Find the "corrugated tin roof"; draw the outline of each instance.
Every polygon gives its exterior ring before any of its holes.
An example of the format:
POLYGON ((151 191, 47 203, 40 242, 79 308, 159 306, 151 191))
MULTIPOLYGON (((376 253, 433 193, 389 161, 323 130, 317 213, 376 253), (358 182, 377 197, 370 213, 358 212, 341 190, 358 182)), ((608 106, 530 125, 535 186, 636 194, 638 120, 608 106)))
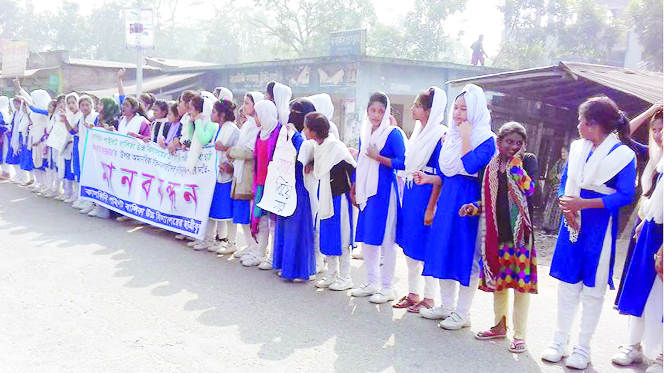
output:
POLYGON ((623 107, 639 110, 648 103, 652 104, 663 99, 663 73, 640 70, 633 70, 610 66, 568 62, 562 62, 558 65, 487 75, 455 80, 446 83, 455 86, 459 86, 467 84, 476 84, 487 90, 501 93, 530 100, 542 101, 557 106, 574 109, 581 103, 588 98, 596 95, 605 94, 617 101, 623 107))
POLYGON ((161 58, 143 57, 151 66, 155 66, 161 68, 185 69, 192 68, 207 67, 220 66, 219 64, 199 61, 186 60, 168 59, 161 58))
MULTIPOLYGON (((185 73, 183 74, 179 74, 167 75, 151 78, 144 81, 142 85, 142 92, 156 92, 163 88, 176 84, 183 83, 188 80, 203 75, 203 73, 185 73)), ((118 89, 115 87, 101 90, 88 91, 82 90, 87 93, 93 94, 98 97, 113 97, 113 95, 118 93, 118 89)), ((137 91, 137 87, 135 83, 124 87, 125 93, 129 95, 134 95, 137 91)))
MULTIPOLYGON (((136 64, 120 62, 99 60, 83 59, 74 58, 70 58, 67 64, 72 65, 79 66, 94 67, 105 68, 118 69, 122 68, 129 69, 136 69, 136 64)), ((146 65, 144 65, 142 69, 147 70, 159 71, 160 69, 157 67, 146 65)))

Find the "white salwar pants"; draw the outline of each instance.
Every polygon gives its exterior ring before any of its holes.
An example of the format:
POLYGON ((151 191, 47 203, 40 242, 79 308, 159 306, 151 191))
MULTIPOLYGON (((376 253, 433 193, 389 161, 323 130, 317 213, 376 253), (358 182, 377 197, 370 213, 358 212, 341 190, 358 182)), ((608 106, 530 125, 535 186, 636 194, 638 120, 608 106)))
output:
POLYGON ((663 321, 663 282, 657 277, 654 282, 650 293, 646 302, 642 317, 629 316, 629 345, 637 345, 644 342, 643 351, 646 356, 651 359, 655 359, 662 351, 663 321))
POLYGON ((367 275, 367 283, 374 286, 381 286, 381 290, 392 290, 393 280, 395 270, 397 251, 397 246, 395 242, 397 219, 397 199, 394 186, 391 186, 390 198, 385 228, 383 241, 381 246, 363 244, 363 255, 366 267, 367 275))
POLYGON ((424 299, 434 299, 434 298, 438 291, 438 280, 429 276, 422 276, 424 262, 413 259, 405 255, 408 271, 408 293, 413 294, 420 295, 420 290, 424 279, 425 284, 423 295, 424 299))
POLYGON ((611 230, 612 226, 612 218, 611 216, 606 232, 595 278, 595 287, 585 286, 582 281, 575 284, 560 281, 558 291, 558 312, 557 327, 554 339, 555 342, 567 345, 571 328, 577 312, 579 304, 582 304, 582 312, 578 344, 589 349, 592 337, 598 324, 603 307, 604 298, 608 283, 610 264, 611 251, 613 239, 611 230))

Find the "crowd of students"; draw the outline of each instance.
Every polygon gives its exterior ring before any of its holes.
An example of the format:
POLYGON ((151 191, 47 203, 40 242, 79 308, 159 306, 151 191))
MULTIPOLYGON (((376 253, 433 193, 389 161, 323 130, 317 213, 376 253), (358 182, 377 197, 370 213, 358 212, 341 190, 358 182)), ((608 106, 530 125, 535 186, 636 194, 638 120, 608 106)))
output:
MULTIPOLYGON (((51 99, 46 91, 25 92, 17 81, 15 98, 0 97, 0 133, 2 177, 28 187, 41 196, 61 200, 92 216, 110 218, 109 210, 80 200, 78 185, 85 132, 94 126, 152 142, 171 152, 188 152, 188 163, 196 160, 202 148, 212 143, 218 153, 217 180, 204 239, 186 243, 195 250, 235 255, 243 266, 277 271, 285 280, 308 281, 323 272, 314 286, 362 297, 379 304, 396 300, 393 286, 397 252, 401 247, 408 263, 408 293, 392 305, 437 321, 442 329, 455 330, 470 326, 470 311, 477 288, 494 294, 494 326, 475 335, 481 341, 508 337, 509 289, 514 289, 512 353, 525 352, 530 294, 538 294, 537 265, 531 197, 535 190, 534 170, 535 156, 525 153, 527 132, 521 124, 509 121, 494 134, 484 91, 476 85, 467 85, 454 99, 445 121, 448 101, 444 90, 433 86, 416 97, 410 111, 417 124, 409 139, 392 118, 389 96, 378 91, 370 96, 360 132, 359 150, 348 148, 338 137, 331 98, 325 94, 293 99, 290 87, 271 81, 265 93, 247 92, 238 106, 231 91, 222 87, 211 92, 184 91, 175 103, 156 99, 148 93, 136 98, 125 95, 119 72, 119 98, 100 98, 72 93, 51 99), (277 216, 257 206, 265 192, 268 169, 283 126, 296 151, 295 174, 296 211, 288 217, 277 216), (356 288, 351 277, 351 253, 355 243, 362 243, 367 278, 356 288), (61 152, 45 144, 56 127, 66 128, 69 137, 67 145, 61 152), (237 245, 238 224, 247 246, 237 245)), ((605 290, 612 282, 620 208, 633 202, 638 156, 649 160, 641 180, 641 208, 616 301, 618 311, 630 315, 629 341, 612 359, 618 365, 636 364, 645 355, 654 360, 648 371, 661 371, 663 182, 661 105, 656 105, 630 123, 614 101, 606 97, 593 97, 579 107, 579 139, 571 144, 559 187, 557 207, 563 216, 549 275, 559 280, 557 326, 553 340, 541 357, 555 363, 567 355, 571 326, 582 302, 579 339, 564 364, 582 370, 590 364, 590 342, 602 312, 605 290), (639 144, 628 137, 645 121, 650 125, 650 145, 639 144)))

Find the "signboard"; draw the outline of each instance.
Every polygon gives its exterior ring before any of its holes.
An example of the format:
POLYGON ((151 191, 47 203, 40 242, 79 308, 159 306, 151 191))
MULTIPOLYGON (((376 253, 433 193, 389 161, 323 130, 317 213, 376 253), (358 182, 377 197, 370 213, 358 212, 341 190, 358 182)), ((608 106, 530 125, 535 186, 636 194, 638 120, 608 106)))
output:
POLYGON ((264 210, 272 212, 280 216, 287 217, 292 215, 296 208, 297 200, 295 171, 296 173, 296 157, 297 153, 289 135, 293 136, 293 132, 289 133, 287 126, 282 126, 279 135, 273 157, 268 166, 267 175, 265 183, 264 193, 261 200, 257 206, 264 210))
POLYGON ((28 45, 27 41, 21 40, 17 41, 9 40, 2 40, 2 78, 12 78, 25 76, 26 65, 28 53, 28 45))
POLYGON ((172 155, 154 143, 145 143, 135 138, 97 128, 87 130, 81 168, 80 194, 82 199, 94 202, 119 213, 148 224, 199 239, 203 239, 216 184, 217 164, 217 153, 212 146, 205 147, 192 171, 188 171, 186 165, 188 153, 180 151, 172 155))
POLYGON ((129 49, 135 48, 144 49, 154 49, 154 27, 153 18, 154 16, 152 8, 144 8, 140 9, 136 8, 125 8, 125 28, 126 48, 129 49))
POLYGON ((360 30, 356 30, 336 32, 331 33, 329 41, 330 45, 330 56, 365 55, 366 53, 366 32, 365 28, 360 30))

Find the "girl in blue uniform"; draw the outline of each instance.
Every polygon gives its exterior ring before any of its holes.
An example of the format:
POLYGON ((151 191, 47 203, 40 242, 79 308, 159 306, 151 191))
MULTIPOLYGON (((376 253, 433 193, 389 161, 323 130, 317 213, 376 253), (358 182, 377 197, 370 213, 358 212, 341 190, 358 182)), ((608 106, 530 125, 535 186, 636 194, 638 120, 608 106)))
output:
POLYGON ((615 241, 617 236, 619 208, 632 202, 635 189, 636 167, 634 150, 622 143, 630 144, 628 120, 613 101, 606 97, 590 98, 579 107, 579 131, 581 138, 571 144, 569 157, 560 188, 560 204, 564 217, 559 233, 553 258, 550 274, 560 281, 558 292, 558 320, 554 340, 542 354, 542 359, 551 362, 559 362, 565 354, 570 332, 579 303, 582 303, 581 327, 577 345, 565 363, 568 368, 585 369, 590 361, 590 342, 599 320, 607 284, 612 286, 612 269, 614 265, 615 241))
MULTIPOLYGON (((295 175, 296 181, 295 188, 297 203, 294 213, 288 217, 277 216, 274 241, 273 259, 272 268, 279 270, 279 275, 286 279, 293 280, 297 279, 307 281, 315 272, 314 228, 312 224, 313 220, 309 194, 304 184, 304 165, 297 160, 295 166, 295 175)), ((303 133, 305 115, 315 110, 314 106, 305 99, 296 99, 290 105, 290 111, 288 118, 290 139, 297 152, 300 152, 306 139, 303 133)), ((274 93, 279 97, 280 83, 275 84, 274 93)))
POLYGON ((11 125, 10 121, 11 119, 9 111, 9 99, 5 96, 0 96, 0 180, 6 180, 10 178, 9 165, 7 162, 7 158, 9 147, 9 139, 8 135, 11 131, 11 125))
POLYGON ((478 174, 490 161, 495 152, 495 138, 490 126, 491 119, 484 92, 479 86, 467 85, 455 99, 451 113, 449 129, 439 157, 439 169, 437 175, 429 175, 420 171, 414 181, 418 184, 438 184, 442 187, 430 233, 427 242, 423 274, 440 279, 441 306, 428 309, 423 308, 419 311, 423 317, 436 320, 443 319, 438 326, 453 330, 470 326, 469 313, 479 279, 479 269, 480 251, 477 242, 478 217, 460 217, 458 212, 463 205, 478 201, 480 197, 480 186, 478 174), (458 292, 458 303, 454 302, 458 292))
POLYGON ((371 296, 370 301, 374 303, 384 303, 394 300, 393 282, 396 258, 396 246, 395 242, 397 217, 399 207, 396 171, 404 169, 405 149, 405 135, 398 127, 390 125, 390 101, 387 95, 378 91, 371 96, 367 108, 367 114, 361 129, 360 149, 353 190, 352 199, 360 208, 356 233, 356 241, 364 244, 364 257, 367 273, 367 284, 353 290, 351 295, 357 297, 371 296), (379 262, 383 257, 383 265, 379 262))
POLYGON ((407 263, 409 293, 392 307, 397 308, 408 308, 408 312, 419 313, 421 308, 430 308, 434 306, 434 298, 437 291, 437 280, 432 277, 425 277, 425 288, 423 293, 424 299, 420 299, 422 273, 428 234, 434 215, 434 202, 428 209, 430 200, 437 201, 442 185, 415 185, 413 181, 413 174, 422 171, 431 175, 436 174, 437 163, 441 147, 441 138, 446 133, 447 127, 442 124, 447 103, 447 98, 444 91, 436 87, 432 88, 416 97, 411 109, 412 118, 416 120, 415 128, 409 140, 409 148, 406 153, 404 177, 405 181, 401 212, 398 217, 397 242, 404 252, 407 263))
MULTIPOLYGON (((657 111, 650 121, 650 148, 656 148, 649 160, 649 165, 654 163, 655 167, 646 166, 643 179, 647 178, 653 181, 650 188, 644 190, 642 203, 639 214, 643 219, 637 227, 634 236, 637 240, 633 249, 628 252, 623 277, 623 281, 620 285, 616 302, 619 312, 629 315, 629 343, 621 347, 612 359, 613 363, 624 366, 643 362, 643 354, 653 359, 662 351, 658 349, 662 335, 663 325, 661 320, 663 316, 663 283, 655 270, 655 254, 663 245, 663 164, 662 157, 663 147, 662 143, 663 111, 657 111), (643 341, 645 349, 640 345, 643 341)), ((651 369, 657 369, 656 365, 651 369)))

